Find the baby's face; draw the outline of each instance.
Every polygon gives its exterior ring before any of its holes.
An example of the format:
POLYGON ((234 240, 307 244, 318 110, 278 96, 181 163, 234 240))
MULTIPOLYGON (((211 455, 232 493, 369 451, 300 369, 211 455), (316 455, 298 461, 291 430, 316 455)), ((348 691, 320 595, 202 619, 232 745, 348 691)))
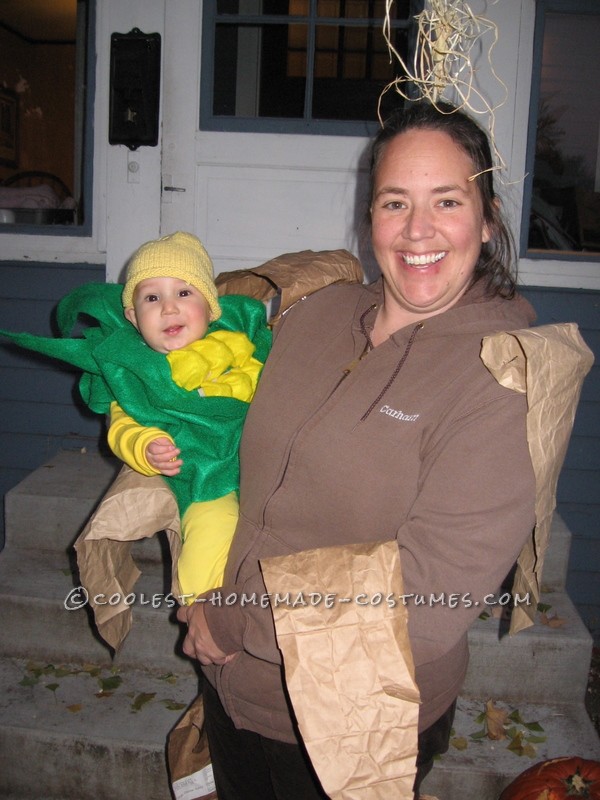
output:
POLYGON ((133 307, 125 309, 125 316, 138 330, 148 345, 156 351, 165 354, 184 347, 202 338, 205 334, 210 321, 210 308, 205 298, 197 288, 178 278, 165 277, 143 279, 136 287, 133 298, 133 307))

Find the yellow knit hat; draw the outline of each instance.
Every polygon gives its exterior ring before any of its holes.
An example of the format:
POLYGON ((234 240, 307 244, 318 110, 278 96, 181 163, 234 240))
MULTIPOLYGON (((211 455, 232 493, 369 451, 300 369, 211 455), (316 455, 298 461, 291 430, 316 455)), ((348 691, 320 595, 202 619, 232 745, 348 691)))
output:
POLYGON ((135 287, 143 280, 153 277, 172 277, 180 279, 197 288, 207 300, 211 311, 211 321, 218 319, 221 315, 216 286, 213 279, 213 264, 207 252, 198 238, 188 232, 177 232, 142 244, 129 261, 125 286, 122 295, 122 301, 124 308, 132 307, 135 287))

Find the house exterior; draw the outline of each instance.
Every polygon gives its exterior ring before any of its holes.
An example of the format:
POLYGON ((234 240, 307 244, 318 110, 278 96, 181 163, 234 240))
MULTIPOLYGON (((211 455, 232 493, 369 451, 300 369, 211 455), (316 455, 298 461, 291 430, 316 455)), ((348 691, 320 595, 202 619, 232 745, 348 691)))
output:
MULTIPOLYGON (((283 252, 346 248, 361 256, 366 250, 357 233, 362 212, 367 136, 202 130, 199 125, 202 90, 203 0, 97 0, 94 13, 95 65, 92 159, 93 167, 91 228, 83 235, 42 235, 0 230, 0 326, 43 334, 49 333, 51 312, 58 299, 73 287, 89 281, 120 281, 126 260, 141 242, 180 229, 198 233, 212 257, 217 272, 255 266, 283 252), (161 34, 160 123, 157 145, 135 149, 109 144, 110 68, 110 35, 135 29, 161 34)), ((3 409, 0 430, 0 490, 3 494, 61 448, 101 446, 104 424, 77 402, 76 373, 42 359, 4 347, 0 348, 0 401, 3 409)), ((599 635, 600 507, 600 414, 600 366, 595 365, 586 381, 558 492, 559 510, 573 534, 568 590, 592 632, 599 635)), ((531 102, 536 0, 473 1, 469 6, 497 24, 499 36, 493 51, 493 68, 506 87, 506 98, 495 113, 496 144, 506 165, 503 196, 519 240, 525 184, 528 121, 531 102)), ((571 258, 520 257, 519 270, 523 291, 537 309, 540 323, 574 321, 597 356, 600 352, 600 259, 578 256, 571 258)), ((484 91, 502 99, 485 54, 479 54, 478 78, 484 91)), ((365 258, 366 272, 372 278, 374 266, 365 258)), ((599 86, 587 75, 585 85, 599 86)))

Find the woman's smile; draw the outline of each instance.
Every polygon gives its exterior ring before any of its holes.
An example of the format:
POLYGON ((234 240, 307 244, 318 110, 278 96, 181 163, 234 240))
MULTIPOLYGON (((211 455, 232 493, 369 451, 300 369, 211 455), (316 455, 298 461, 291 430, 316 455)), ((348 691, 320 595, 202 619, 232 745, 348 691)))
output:
POLYGON ((434 254, 422 254, 420 255, 408 253, 403 253, 402 258, 407 265, 417 267, 425 267, 430 266, 439 262, 446 256, 446 252, 442 251, 434 254))

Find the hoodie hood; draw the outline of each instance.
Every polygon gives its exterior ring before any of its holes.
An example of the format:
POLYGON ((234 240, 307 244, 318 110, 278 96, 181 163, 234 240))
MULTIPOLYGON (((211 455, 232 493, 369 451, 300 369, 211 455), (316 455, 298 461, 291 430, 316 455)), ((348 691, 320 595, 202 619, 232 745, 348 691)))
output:
MULTIPOLYGON (((501 331, 507 331, 530 327, 536 321, 536 314, 530 303, 518 293, 511 299, 491 295, 486 291, 482 281, 478 281, 465 292, 453 307, 446 311, 400 329, 391 335, 390 339, 403 349, 417 325, 420 325, 419 338, 434 336, 445 336, 453 333, 470 334, 480 332, 484 335, 501 331)), ((360 300, 354 330, 361 335, 360 317, 372 306, 379 306, 383 301, 383 282, 381 278, 367 287, 360 300)), ((364 323, 368 333, 373 328, 375 313, 367 314, 364 323)))

